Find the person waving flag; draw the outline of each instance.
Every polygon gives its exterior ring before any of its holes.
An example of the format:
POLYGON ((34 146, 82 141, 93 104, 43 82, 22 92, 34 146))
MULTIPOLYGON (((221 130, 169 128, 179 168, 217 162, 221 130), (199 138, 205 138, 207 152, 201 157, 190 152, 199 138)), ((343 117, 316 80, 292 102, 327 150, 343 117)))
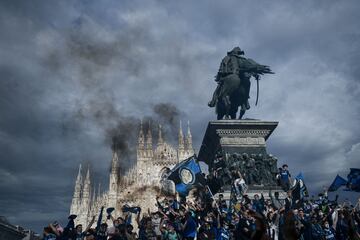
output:
POLYGON ((190 190, 197 186, 205 186, 206 182, 198 162, 195 156, 191 156, 193 157, 188 158, 177 164, 168 174, 166 179, 174 182, 176 191, 182 196, 187 196, 190 190))

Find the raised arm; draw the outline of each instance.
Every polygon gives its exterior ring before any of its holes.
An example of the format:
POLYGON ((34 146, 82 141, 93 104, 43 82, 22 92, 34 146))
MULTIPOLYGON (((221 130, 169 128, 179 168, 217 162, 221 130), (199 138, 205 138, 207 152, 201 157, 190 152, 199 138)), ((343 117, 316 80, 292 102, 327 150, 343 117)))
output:
POLYGON ((336 229, 337 222, 338 220, 338 211, 336 208, 332 214, 333 226, 334 229, 336 229))
POLYGON ((88 232, 95 221, 95 216, 93 216, 91 220, 87 226, 84 232, 88 232))
POLYGON ((102 206, 99 214, 96 228, 97 232, 100 228, 101 222, 102 222, 102 218, 104 207, 105 206, 102 206))
POLYGON ((136 217, 136 221, 138 225, 139 227, 140 225, 140 215, 141 211, 139 211, 136 217))

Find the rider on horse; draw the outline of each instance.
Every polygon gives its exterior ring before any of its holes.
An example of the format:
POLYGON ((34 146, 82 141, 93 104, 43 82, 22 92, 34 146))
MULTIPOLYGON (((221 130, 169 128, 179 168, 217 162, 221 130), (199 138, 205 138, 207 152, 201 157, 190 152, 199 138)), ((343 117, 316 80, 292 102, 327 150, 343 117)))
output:
MULTIPOLYGON (((247 99, 249 98, 250 84, 250 79, 251 75, 250 75, 246 72, 241 72, 242 66, 239 65, 245 61, 242 61, 247 59, 242 56, 243 54, 244 56, 244 51, 242 51, 239 47, 235 47, 235 48, 226 54, 228 55, 224 57, 220 65, 220 67, 216 77, 215 80, 218 84, 218 85, 213 95, 213 96, 212 100, 207 104, 211 107, 215 107, 217 99, 219 95, 221 87, 222 87, 224 78, 232 74, 236 77, 240 77, 240 75, 244 75, 243 83, 246 87, 247 99)), ((250 107, 248 100, 245 108, 249 109, 250 107)))
POLYGON ((250 84, 251 86, 250 79, 253 75, 259 81, 259 75, 266 73, 273 73, 268 66, 259 64, 253 60, 244 57, 244 52, 239 47, 235 47, 235 48, 226 54, 228 55, 224 57, 220 65, 220 67, 215 79, 218 85, 213 95, 212 100, 207 104, 211 107, 215 107, 220 100, 227 106, 237 104, 235 103, 231 103, 230 98, 230 93, 234 93, 235 89, 241 89, 240 93, 243 100, 240 104, 243 112, 250 108, 249 100, 250 84))

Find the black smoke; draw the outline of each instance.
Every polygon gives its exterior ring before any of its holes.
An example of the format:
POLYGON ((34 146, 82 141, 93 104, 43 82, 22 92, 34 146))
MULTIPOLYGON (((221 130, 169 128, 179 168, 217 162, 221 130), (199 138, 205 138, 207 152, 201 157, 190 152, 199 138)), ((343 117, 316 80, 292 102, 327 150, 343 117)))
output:
MULTIPOLYGON (((149 126, 153 137, 153 145, 155 146, 158 139, 159 125, 162 127, 163 138, 167 141, 175 144, 177 137, 177 128, 181 114, 178 108, 174 105, 170 103, 160 103, 153 106, 151 115, 143 118, 139 118, 128 116, 120 116, 120 113, 117 113, 118 118, 115 126, 111 126, 112 121, 108 121, 108 125, 104 125, 105 140, 107 145, 111 147, 112 151, 117 151, 119 155, 120 167, 123 171, 134 165, 136 160, 136 150, 138 142, 137 142, 139 134, 141 121, 143 124, 144 133, 146 136, 149 126)), ((97 115, 103 115, 108 116, 107 114, 96 111, 97 115)), ((104 120, 102 117, 99 123, 104 124, 104 120)))

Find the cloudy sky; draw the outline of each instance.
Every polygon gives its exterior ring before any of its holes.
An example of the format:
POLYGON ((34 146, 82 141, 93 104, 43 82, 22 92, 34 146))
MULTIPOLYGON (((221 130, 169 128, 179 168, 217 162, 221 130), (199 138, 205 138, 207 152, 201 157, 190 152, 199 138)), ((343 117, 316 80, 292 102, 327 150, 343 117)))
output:
POLYGON ((77 170, 80 163, 91 168, 94 182, 106 185, 111 155, 112 138, 117 135, 120 147, 125 148, 121 161, 126 166, 131 165, 134 137, 141 119, 150 120, 155 128, 157 122, 164 123, 167 140, 174 142, 174 130, 180 120, 190 120, 196 149, 199 148, 208 121, 215 118, 214 111, 206 106, 216 85, 213 80, 222 58, 227 51, 238 45, 244 50, 247 56, 270 66, 276 74, 263 77, 260 84, 260 103, 254 107, 256 92, 252 88, 250 101, 252 108, 244 117, 279 121, 279 125, 268 141, 268 151, 278 157, 280 163, 289 163, 292 173, 303 172, 311 191, 315 192, 331 182, 336 174, 346 175, 350 167, 360 167, 360 84, 358 79, 360 55, 359 1, 154 1, 110 1, 0 1, 0 215, 6 216, 11 222, 40 231, 41 227, 54 220, 65 221, 68 214, 77 170))

